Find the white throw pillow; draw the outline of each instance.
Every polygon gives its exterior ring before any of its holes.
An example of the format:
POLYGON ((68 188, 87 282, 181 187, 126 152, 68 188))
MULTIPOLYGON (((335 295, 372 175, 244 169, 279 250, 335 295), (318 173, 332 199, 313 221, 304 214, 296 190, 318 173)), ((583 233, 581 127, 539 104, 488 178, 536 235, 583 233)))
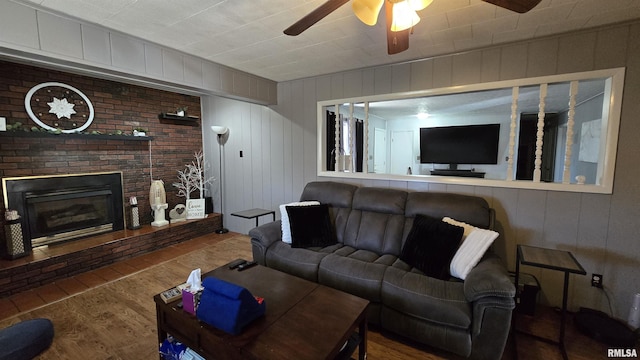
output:
POLYGON ((476 227, 466 223, 455 220, 449 217, 445 217, 441 220, 452 225, 458 226, 463 228, 464 230, 463 236, 461 240, 461 244, 467 236, 474 230, 477 229, 476 227))
POLYGON ((303 206, 316 205, 320 205, 320 202, 316 201, 306 201, 302 202, 294 202, 286 204, 283 204, 279 206, 281 218, 281 222, 282 240, 283 242, 291 244, 292 241, 290 224, 289 217, 285 207, 290 206, 303 206))
POLYGON ((499 235, 497 232, 485 229, 478 228, 468 224, 446 217, 442 220, 453 225, 464 227, 464 233, 462 241, 450 264, 450 275, 464 280, 468 274, 478 263, 493 242, 499 235))

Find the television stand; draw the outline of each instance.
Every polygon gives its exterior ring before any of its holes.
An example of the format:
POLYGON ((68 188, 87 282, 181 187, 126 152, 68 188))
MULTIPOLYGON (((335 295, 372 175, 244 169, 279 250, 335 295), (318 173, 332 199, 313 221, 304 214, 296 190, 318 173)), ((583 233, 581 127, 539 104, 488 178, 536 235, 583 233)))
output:
POLYGON ((484 178, 485 174, 484 172, 476 172, 471 170, 445 169, 434 170, 430 171, 430 175, 445 176, 469 177, 478 178, 484 178))

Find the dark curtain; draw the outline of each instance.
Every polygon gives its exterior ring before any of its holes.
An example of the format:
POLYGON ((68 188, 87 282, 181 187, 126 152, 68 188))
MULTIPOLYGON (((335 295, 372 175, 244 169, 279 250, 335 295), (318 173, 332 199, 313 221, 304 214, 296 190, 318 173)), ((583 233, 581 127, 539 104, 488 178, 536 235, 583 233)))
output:
POLYGON ((363 147, 364 131, 364 127, 363 120, 357 119, 355 123, 356 147, 356 172, 363 172, 363 153, 364 155, 363 147))
POLYGON ((334 150, 336 149, 335 138, 335 122, 336 118, 335 113, 328 111, 326 113, 327 122, 326 127, 326 144, 325 148, 326 156, 326 171, 335 171, 335 154, 334 150))
MULTIPOLYGON (((326 129, 326 145, 325 149, 326 155, 326 167, 327 171, 335 171, 335 149, 340 147, 336 145, 335 138, 335 126, 336 116, 334 112, 328 111, 326 113, 327 122, 326 129)), ((363 172, 364 134, 364 125, 363 120, 356 119, 355 124, 356 148, 355 152, 356 162, 356 172, 363 172)))

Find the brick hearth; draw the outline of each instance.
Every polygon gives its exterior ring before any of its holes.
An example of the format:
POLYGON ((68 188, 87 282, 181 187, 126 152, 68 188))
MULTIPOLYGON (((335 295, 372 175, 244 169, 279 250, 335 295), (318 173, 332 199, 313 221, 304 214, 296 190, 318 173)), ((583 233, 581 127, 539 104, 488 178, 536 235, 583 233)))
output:
POLYGON ((157 228, 147 225, 137 230, 125 230, 108 233, 58 245, 38 248, 31 255, 15 260, 0 260, 0 297, 4 297, 91 270, 146 253, 210 233, 221 227, 221 214, 210 214, 205 219, 191 220, 157 228))

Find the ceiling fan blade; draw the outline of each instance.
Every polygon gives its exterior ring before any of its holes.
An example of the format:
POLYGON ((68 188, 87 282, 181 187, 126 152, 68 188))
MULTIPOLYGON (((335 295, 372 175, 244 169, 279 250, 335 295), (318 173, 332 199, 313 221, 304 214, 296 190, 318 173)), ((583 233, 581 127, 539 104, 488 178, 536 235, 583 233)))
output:
POLYGON ((284 34, 294 36, 298 35, 325 17, 340 7, 348 2, 350 0, 329 0, 323 4, 286 29, 284 30, 284 34))
POLYGON ((525 13, 529 11, 539 4, 542 0, 482 0, 484 1, 498 6, 515 12, 521 13, 525 13))
POLYGON ((409 36, 411 29, 407 29, 402 31, 396 31, 398 32, 391 31, 392 21, 392 15, 393 4, 389 1, 385 1, 385 5, 386 27, 387 36, 388 54, 391 55, 399 53, 404 51, 409 48, 409 36))

